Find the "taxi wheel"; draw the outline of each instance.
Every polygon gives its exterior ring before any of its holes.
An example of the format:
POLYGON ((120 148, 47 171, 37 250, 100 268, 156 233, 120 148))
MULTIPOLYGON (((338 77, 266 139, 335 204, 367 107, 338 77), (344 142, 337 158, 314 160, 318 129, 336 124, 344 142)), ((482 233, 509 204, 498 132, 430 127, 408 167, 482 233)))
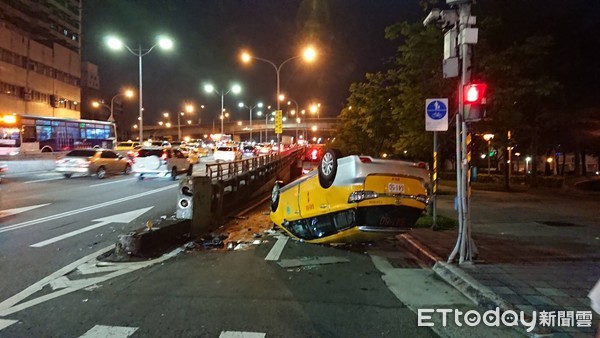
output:
POLYGON ((337 149, 328 149, 324 154, 319 164, 318 170, 319 182, 322 188, 329 188, 332 184, 335 178, 337 171, 337 167, 338 165, 337 160, 342 157, 341 152, 337 149))
POLYGON ((100 179, 104 179, 106 176, 106 169, 102 166, 98 168, 97 173, 97 178, 100 179))
POLYGON ((277 210, 279 202, 280 190, 280 184, 277 182, 276 182, 272 190, 271 199, 271 209, 274 213, 277 210))

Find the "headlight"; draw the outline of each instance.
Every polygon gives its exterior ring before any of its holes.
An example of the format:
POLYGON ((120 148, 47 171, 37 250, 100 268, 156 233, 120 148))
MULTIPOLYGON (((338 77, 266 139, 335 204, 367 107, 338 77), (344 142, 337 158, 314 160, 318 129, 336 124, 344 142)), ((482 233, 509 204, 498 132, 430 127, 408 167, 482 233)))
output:
POLYGON ((373 199, 378 197, 377 193, 373 191, 358 191, 351 193, 351 194, 348 199, 348 203, 354 203, 369 199, 373 199))

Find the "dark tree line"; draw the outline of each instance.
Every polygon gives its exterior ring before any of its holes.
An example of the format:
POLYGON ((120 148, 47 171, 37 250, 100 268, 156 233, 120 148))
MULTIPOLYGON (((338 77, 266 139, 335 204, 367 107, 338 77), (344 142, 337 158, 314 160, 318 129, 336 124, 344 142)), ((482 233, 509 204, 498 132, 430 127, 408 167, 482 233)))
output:
MULTIPOLYGON (((494 133, 494 148, 505 149, 509 146, 524 154, 550 155, 561 153, 564 167, 564 153, 575 153, 575 164, 577 173, 583 173, 585 154, 600 154, 600 109, 597 100, 600 93, 600 63, 593 51, 600 45, 600 19, 597 14, 600 9, 600 2, 580 0, 566 2, 551 0, 490 0, 480 2, 473 6, 473 13, 478 18, 479 42, 474 48, 473 78, 488 83, 487 119, 470 125, 474 133, 494 133)), ((414 159, 430 159, 432 150, 432 133, 424 130, 424 104, 427 97, 449 97, 451 117, 456 110, 458 79, 442 79, 443 33, 439 27, 425 27, 420 23, 401 22, 388 27, 385 33, 387 38, 398 41, 399 45, 396 56, 387 71, 366 75, 364 81, 352 84, 346 106, 339 114, 342 124, 335 140, 336 146, 342 148, 345 152, 380 156, 384 153, 414 159)), ((454 161, 454 131, 451 125, 449 131, 441 134, 441 157, 454 161)), ((506 156, 501 151, 498 157, 506 156)))

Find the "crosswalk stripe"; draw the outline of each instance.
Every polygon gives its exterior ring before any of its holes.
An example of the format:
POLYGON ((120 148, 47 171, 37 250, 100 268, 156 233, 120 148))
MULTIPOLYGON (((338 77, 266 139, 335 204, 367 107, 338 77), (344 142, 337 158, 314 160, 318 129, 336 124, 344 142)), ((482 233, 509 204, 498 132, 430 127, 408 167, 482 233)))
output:
POLYGON ((0 331, 17 322, 19 322, 16 320, 0 319, 0 331))
POLYGON ((103 338, 107 337, 114 338, 126 338, 132 335, 138 328, 136 327, 109 326, 108 326, 100 325, 96 325, 88 331, 83 335, 79 338, 103 338))
POLYGON ((222 331, 219 337, 220 338, 263 338, 267 335, 265 333, 251 332, 228 331, 222 331))

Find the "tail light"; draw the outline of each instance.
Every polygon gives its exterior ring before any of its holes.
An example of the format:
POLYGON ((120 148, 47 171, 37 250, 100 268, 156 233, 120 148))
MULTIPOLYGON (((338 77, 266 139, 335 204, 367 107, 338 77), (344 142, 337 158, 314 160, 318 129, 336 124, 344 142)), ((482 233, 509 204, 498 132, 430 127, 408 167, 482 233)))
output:
POLYGON ((314 161, 315 160, 318 158, 318 151, 317 149, 313 149, 311 153, 311 157, 314 161))
POLYGON ((417 165, 418 168, 427 169, 428 169, 428 167, 427 163, 423 162, 418 162, 417 165))
POLYGON ((167 159, 167 153, 163 153, 161 157, 162 159, 166 161, 167 159))
POLYGON ((372 160, 370 158, 366 157, 359 157, 360 161, 363 163, 372 163, 372 160))

